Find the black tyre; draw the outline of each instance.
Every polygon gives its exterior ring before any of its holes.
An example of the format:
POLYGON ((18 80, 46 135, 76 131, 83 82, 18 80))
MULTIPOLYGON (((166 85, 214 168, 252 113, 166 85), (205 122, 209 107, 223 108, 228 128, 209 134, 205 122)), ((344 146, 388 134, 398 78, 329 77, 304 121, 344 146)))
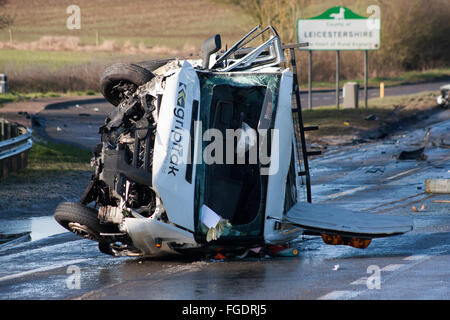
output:
POLYGON ((172 58, 168 58, 170 59, 163 59, 153 60, 138 62, 134 63, 134 64, 146 69, 149 71, 153 72, 154 71, 160 67, 168 63, 169 62, 175 60, 172 58))
POLYGON ((136 64, 122 63, 116 63, 106 68, 102 74, 100 86, 103 96, 112 104, 116 106, 124 99, 123 91, 128 90, 134 91, 137 87, 142 85, 151 80, 155 76, 152 72, 136 64))
POLYGON ((97 215, 97 210, 79 203, 67 202, 62 202, 57 207, 54 214, 55 220, 61 225, 68 230, 84 238, 96 241, 101 241, 100 233, 110 233, 117 232, 117 226, 110 224, 100 224, 97 215))

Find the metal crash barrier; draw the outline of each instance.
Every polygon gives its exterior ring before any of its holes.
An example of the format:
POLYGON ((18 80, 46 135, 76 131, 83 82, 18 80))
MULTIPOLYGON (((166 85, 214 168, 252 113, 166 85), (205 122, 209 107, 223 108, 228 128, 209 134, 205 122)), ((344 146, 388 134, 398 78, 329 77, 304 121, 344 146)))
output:
POLYGON ((12 123, 4 119, 0 119, 1 128, 0 137, 0 179, 4 179, 12 172, 14 172, 26 167, 28 160, 28 153, 32 146, 32 133, 31 129, 16 123, 12 123))

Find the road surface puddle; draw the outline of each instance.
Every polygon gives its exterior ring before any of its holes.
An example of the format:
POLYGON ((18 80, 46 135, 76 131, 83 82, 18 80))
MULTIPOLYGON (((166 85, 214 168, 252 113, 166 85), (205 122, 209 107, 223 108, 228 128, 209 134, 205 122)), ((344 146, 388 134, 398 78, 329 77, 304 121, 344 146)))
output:
POLYGON ((0 219, 0 247, 17 243, 29 241, 35 241, 54 235, 62 233, 67 231, 54 220, 53 216, 41 216, 39 217, 33 217, 21 219, 0 219))

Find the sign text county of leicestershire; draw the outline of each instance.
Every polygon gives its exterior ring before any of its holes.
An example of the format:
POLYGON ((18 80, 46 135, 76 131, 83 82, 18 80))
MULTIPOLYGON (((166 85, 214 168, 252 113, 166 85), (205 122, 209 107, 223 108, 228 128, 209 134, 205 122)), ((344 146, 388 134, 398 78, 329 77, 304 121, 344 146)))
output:
POLYGON ((335 7, 326 11, 320 15, 309 19, 298 19, 298 42, 308 42, 309 46, 305 50, 376 50, 380 48, 380 18, 368 18, 357 15, 349 9, 344 7, 335 7))

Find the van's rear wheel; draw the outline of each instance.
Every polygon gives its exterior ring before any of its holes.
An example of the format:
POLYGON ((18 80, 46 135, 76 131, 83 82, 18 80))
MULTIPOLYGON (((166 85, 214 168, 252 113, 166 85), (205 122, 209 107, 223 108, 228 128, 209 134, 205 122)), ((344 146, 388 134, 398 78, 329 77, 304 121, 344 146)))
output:
POLYGON ((171 61, 175 60, 172 58, 168 58, 170 59, 165 59, 151 60, 139 62, 134 63, 134 64, 139 66, 152 72, 171 61))
POLYGON ((55 211, 54 216, 55 220, 66 229, 81 237, 99 242, 101 239, 100 233, 110 233, 117 232, 117 228, 111 224, 100 224, 97 216, 97 212, 94 208, 88 207, 79 203, 67 202, 63 202, 58 205, 55 211))
POLYGON ((100 83, 101 91, 104 97, 112 104, 116 106, 125 98, 124 92, 129 91, 133 92, 140 86, 151 80, 155 76, 152 72, 138 65, 127 63, 116 63, 109 66, 103 72, 100 83))

